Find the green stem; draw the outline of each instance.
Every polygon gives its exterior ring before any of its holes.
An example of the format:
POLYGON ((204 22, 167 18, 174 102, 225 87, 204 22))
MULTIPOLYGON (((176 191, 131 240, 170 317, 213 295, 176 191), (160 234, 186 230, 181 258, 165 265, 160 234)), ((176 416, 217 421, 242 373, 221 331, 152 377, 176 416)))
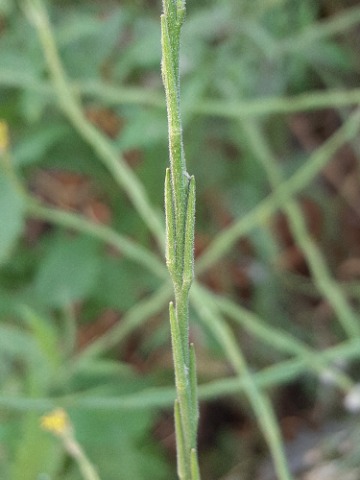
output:
POLYGON ((181 430, 181 435, 185 449, 180 459, 183 465, 186 473, 184 478, 189 477, 189 468, 190 464, 189 459, 190 452, 194 445, 193 438, 194 434, 193 430, 191 403, 191 392, 189 388, 189 372, 183 351, 181 334, 178 323, 177 314, 175 311, 173 303, 170 303, 170 319, 172 346, 173 351, 175 375, 175 381, 177 396, 179 407, 181 430))
POLYGON ((236 373, 239 380, 243 382, 245 390, 271 452, 276 470, 279 480, 291 480, 292 478, 287 464, 283 442, 279 426, 274 411, 266 393, 259 389, 254 380, 253 376, 248 367, 245 358, 237 345, 233 334, 226 322, 222 319, 217 307, 211 296, 207 293, 200 286, 196 286, 196 295, 192 295, 192 302, 198 313, 219 343, 222 345, 224 351, 236 373))
MULTIPOLYGON (((352 387, 352 382, 346 375, 338 372, 314 352, 288 333, 270 328, 253 313, 221 296, 216 296, 216 302, 222 310, 259 339, 265 341, 278 350, 301 356, 308 359, 309 368, 321 373, 329 370, 340 389, 346 392, 352 387)), ((27 207, 32 216, 48 221, 54 224, 87 234, 99 239, 116 248, 129 258, 137 261, 146 268, 151 266, 150 271, 157 272, 162 278, 166 273, 164 267, 156 257, 152 258, 151 262, 143 261, 142 251, 135 245, 110 228, 96 224, 74 213, 66 212, 48 207, 43 207, 28 196, 27 207)), ((79 367, 87 359, 101 354, 123 341, 129 333, 140 326, 146 319, 162 310, 170 297, 171 287, 166 281, 163 286, 128 311, 124 316, 121 322, 93 342, 72 360, 72 370, 79 367)), ((187 305, 184 317, 187 318, 187 305)), ((148 258, 146 249, 144 258, 148 258)))
POLYGON ((158 214, 151 205, 143 185, 132 171, 118 151, 85 117, 79 98, 70 87, 67 77, 60 60, 51 28, 47 13, 41 0, 25 0, 28 14, 35 26, 46 58, 49 70, 52 76, 59 103, 67 117, 79 133, 93 149, 115 180, 124 190, 147 226, 156 239, 161 250, 164 244, 163 226, 158 214))
MULTIPOLYGON (((35 398, 0 395, 0 407, 10 411, 36 411, 43 412, 60 406, 68 408, 93 411, 104 410, 117 410, 130 411, 169 407, 173 405, 176 393, 172 387, 152 387, 139 392, 113 397, 97 397, 89 392, 78 395, 48 398, 35 398)), ((263 389, 277 387, 299 378, 300 376, 309 374, 309 366, 304 358, 294 358, 266 368, 252 374, 253 380, 256 386, 263 389)), ((246 392, 246 383, 243 378, 235 377, 211 381, 198 386, 199 400, 210 400, 246 392)), ((340 344, 317 353, 317 357, 329 363, 341 360, 350 362, 359 359, 360 345, 359 340, 349 340, 340 344)))
POLYGON ((243 327, 247 331, 266 344, 271 348, 275 348, 278 351, 298 356, 307 362, 308 368, 318 373, 320 377, 328 372, 331 377, 333 382, 342 392, 347 393, 354 387, 354 382, 344 373, 333 367, 320 355, 314 350, 288 333, 272 326, 262 320, 255 314, 247 310, 241 306, 221 296, 214 296, 215 302, 221 311, 243 327))
POLYGON ((356 337, 360 338, 360 326, 356 315, 347 301, 345 296, 336 282, 331 275, 319 248, 308 232, 306 224, 301 210, 295 200, 291 199, 284 199, 280 191, 283 180, 281 171, 277 166, 276 160, 273 155, 268 145, 256 124, 251 121, 245 123, 241 121, 241 127, 245 133, 248 144, 257 159, 263 166, 268 176, 269 181, 275 192, 283 201, 282 208, 289 223, 289 227, 297 243, 300 247, 306 259, 315 283, 333 309, 346 334, 350 337, 356 337))
POLYGON ((89 220, 84 216, 52 207, 47 207, 42 205, 27 194, 26 197, 26 207, 28 215, 34 218, 57 224, 70 229, 90 235, 114 247, 125 256, 140 265, 147 269, 160 279, 164 279, 167 277, 166 270, 156 255, 117 232, 110 227, 93 222, 89 220))
POLYGON ((197 456, 196 443, 197 419, 197 395, 194 351, 190 356, 189 343, 189 290, 193 280, 195 204, 195 180, 187 174, 182 135, 182 127, 180 113, 180 89, 179 64, 180 32, 185 13, 185 2, 181 0, 163 0, 163 13, 161 17, 162 61, 162 74, 166 99, 168 122, 170 169, 166 171, 165 184, 166 246, 166 261, 173 284, 176 305, 170 304, 170 320, 177 398, 175 405, 175 419, 177 450, 178 476, 182 480, 200 480, 197 456))
MULTIPOLYGON (((186 107, 189 113, 205 116, 233 119, 257 118, 271 115, 286 114, 332 108, 338 108, 360 104, 360 88, 344 90, 340 88, 325 90, 321 90, 295 95, 291 97, 263 97, 259 100, 247 100, 230 102, 226 100, 216 100, 209 98, 204 98, 186 107)), ((166 106, 162 95, 157 91, 134 87, 117 86, 113 84, 96 80, 83 80, 81 81, 70 81, 69 87, 73 95, 77 94, 89 98, 95 98, 101 100, 107 105, 139 105, 164 110, 166 106)), ((31 90, 51 99, 55 97, 56 93, 50 83, 33 79, 22 72, 14 70, 3 69, 0 73, 0 85, 12 88, 19 88, 31 90)))
POLYGON ((70 435, 63 435, 62 438, 65 447, 67 451, 77 464, 84 480, 101 480, 94 466, 89 459, 81 446, 72 434, 70 435))
POLYGON ((100 355, 124 341, 126 337, 136 329, 143 325, 147 320, 165 309, 167 303, 171 297, 171 283, 167 281, 156 291, 135 305, 126 312, 119 323, 118 323, 101 336, 93 341, 90 345, 76 355, 70 362, 67 368, 69 372, 75 370, 83 365, 92 358, 100 355))
POLYGON ((177 13, 172 5, 173 0, 164 1, 164 10, 165 14, 161 16, 162 42, 162 48, 163 52, 162 61, 162 74, 165 91, 167 108, 170 162, 170 166, 172 193, 172 199, 174 207, 174 215, 176 234, 176 269, 180 275, 182 266, 184 243, 185 197, 186 193, 185 188, 185 175, 186 171, 184 154, 182 142, 182 130, 180 114, 180 103, 178 70, 179 42, 174 44, 174 38, 179 36, 178 30, 180 29, 177 18, 177 13))
POLYGON ((359 25, 360 19, 360 8, 358 7, 348 8, 328 20, 315 23, 302 30, 299 34, 287 38, 282 41, 278 53, 278 54, 298 52, 299 53, 303 50, 312 46, 328 37, 343 33, 359 25))
POLYGON ((337 151, 341 147, 358 133, 360 121, 360 110, 357 109, 337 132, 311 155, 303 167, 299 168, 297 172, 288 179, 283 181, 277 191, 261 202, 248 213, 236 221, 229 227, 218 234, 206 250, 197 260, 196 271, 198 274, 204 272, 222 258, 240 238, 246 235, 253 229, 260 226, 265 221, 290 198, 300 191, 311 182, 337 151))

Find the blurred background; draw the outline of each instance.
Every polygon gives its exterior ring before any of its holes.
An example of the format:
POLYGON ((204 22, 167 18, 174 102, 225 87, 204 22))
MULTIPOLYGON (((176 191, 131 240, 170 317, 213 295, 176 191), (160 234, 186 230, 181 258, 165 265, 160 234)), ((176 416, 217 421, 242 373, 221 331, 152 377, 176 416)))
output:
MULTIPOLYGON (((104 480, 176 479, 172 407, 174 391, 167 307, 171 295, 161 246, 164 171, 168 163, 167 123, 160 69, 160 0, 53 0, 49 2, 0 0, 0 477, 5 480, 74 480, 83 478, 59 439, 40 428, 40 416, 59 406, 66 408, 78 440, 104 480)), ((294 479, 360 479, 360 422, 356 414, 360 401, 356 385, 359 380, 360 215, 359 112, 355 109, 360 100, 360 8, 356 0, 188 0, 181 47, 181 99, 187 168, 197 181, 197 230, 195 244, 198 281, 222 304, 222 314, 258 383, 271 398, 294 479)), ((201 471, 205 479, 276 479, 262 432, 225 349, 198 306, 200 298, 193 296, 191 338, 196 345, 201 404, 199 443, 201 471)))

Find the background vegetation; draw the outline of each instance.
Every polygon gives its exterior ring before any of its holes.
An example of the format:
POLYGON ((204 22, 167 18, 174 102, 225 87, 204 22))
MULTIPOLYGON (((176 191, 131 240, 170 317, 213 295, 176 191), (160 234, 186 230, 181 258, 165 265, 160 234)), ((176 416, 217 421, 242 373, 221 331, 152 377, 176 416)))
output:
MULTIPOLYGON (((189 1, 183 30, 181 59, 183 124, 188 170, 197 180, 196 282, 191 294, 191 339, 196 345, 201 404, 199 439, 200 463, 203 479, 289 478, 282 468, 285 451, 293 478, 359 478, 359 420, 350 413, 359 409, 360 325, 359 321, 360 227, 359 139, 360 59, 358 52, 360 8, 346 0, 221 0, 189 1), (272 453, 277 475, 269 464, 268 452, 272 453)), ((176 477, 172 409, 174 393, 167 305, 172 291, 164 263, 163 238, 163 182, 168 159, 166 111, 160 73, 160 1, 52 1, 45 4, 51 21, 51 30, 38 0, 18 1, 0 0, 0 269, 0 478, 16 480, 80 479, 78 467, 67 455, 60 440, 40 428, 40 416, 61 405, 68 412, 78 440, 104 480, 170 479, 176 477)))

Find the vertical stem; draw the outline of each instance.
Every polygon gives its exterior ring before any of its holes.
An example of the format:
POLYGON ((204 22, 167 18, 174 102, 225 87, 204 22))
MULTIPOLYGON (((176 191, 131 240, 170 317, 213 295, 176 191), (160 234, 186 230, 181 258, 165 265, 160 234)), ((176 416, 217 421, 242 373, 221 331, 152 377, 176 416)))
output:
POLYGON ((163 227, 157 211, 152 207, 143 185, 136 176, 115 147, 103 134, 86 119, 80 100, 75 92, 71 87, 60 58, 47 12, 43 0, 24 0, 25 11, 36 28, 45 56, 48 68, 51 75, 60 106, 65 114, 76 130, 91 147, 114 179, 126 193, 135 208, 156 239, 159 247, 163 249, 163 227))
POLYGON ((176 228, 178 233, 177 238, 176 261, 179 275, 181 270, 182 257, 183 253, 183 237, 185 213, 186 179, 185 175, 186 171, 184 152, 182 142, 182 131, 180 111, 179 70, 179 39, 181 24, 178 15, 178 9, 174 0, 163 0, 164 13, 161 17, 162 41, 162 74, 166 97, 167 111, 171 178, 176 228))
POLYGON ((178 475, 181 480, 200 480, 196 444, 196 437, 198 417, 198 408, 194 350, 189 348, 189 291, 193 280, 195 205, 195 179, 187 174, 182 135, 182 128, 180 112, 180 88, 179 65, 180 32, 185 13, 185 0, 163 0, 163 14, 161 18, 162 42, 162 74, 166 98, 168 122, 170 168, 166 171, 165 186, 166 245, 166 263, 173 282, 176 305, 170 304, 170 322, 177 397, 175 405, 175 419, 177 450, 178 475))

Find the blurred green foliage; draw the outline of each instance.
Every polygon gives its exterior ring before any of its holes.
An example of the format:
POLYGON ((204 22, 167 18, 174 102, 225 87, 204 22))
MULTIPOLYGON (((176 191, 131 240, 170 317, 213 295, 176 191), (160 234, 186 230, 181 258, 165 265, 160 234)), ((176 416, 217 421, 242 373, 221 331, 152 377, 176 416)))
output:
MULTIPOLYGON (((0 478, 15 480, 79 480, 78 468, 69 462, 58 441, 39 429, 39 415, 60 403, 66 404, 78 438, 104 480, 174 479, 175 469, 164 433, 157 444, 154 438, 162 410, 151 405, 151 395, 144 399, 144 407, 137 410, 109 408, 100 401, 133 394, 141 397, 145 388, 156 394, 159 387, 172 385, 171 363, 165 353, 169 347, 166 310, 159 312, 127 343, 81 357, 81 351, 114 325, 105 323, 109 311, 119 324, 127 311, 158 290, 160 280, 90 236, 31 218, 22 189, 49 205, 105 223, 158 254, 148 230, 112 177, 59 110, 42 49, 21 1, 0 0, 0 117, 8 123, 11 141, 10 152, 2 152, 0 182, 0 478), (76 407, 77 399, 100 399, 95 411, 76 407), (7 164, 9 158, 17 176, 15 183, 7 164)), ((181 52, 182 102, 188 169, 197 178, 198 198, 197 226, 199 247, 229 222, 255 206, 269 191, 266 173, 255 160, 236 121, 197 113, 195 107, 216 99, 228 107, 241 101, 263 101, 326 87, 331 78, 344 88, 359 77, 359 61, 350 41, 339 41, 318 24, 328 2, 281 0, 206 0, 188 3, 181 52)), ((108 136, 140 179, 153 204, 161 211, 163 203, 163 180, 167 157, 167 128, 160 73, 160 2, 139 1, 52 1, 47 4, 62 62, 76 94, 81 96, 86 117, 108 136)), ((241 260, 236 251, 216 273, 216 288, 233 296, 237 291, 226 269, 234 262, 250 262, 255 288, 248 305, 275 326, 288 325, 297 301, 281 276, 274 269, 274 259, 279 246, 267 230, 255 230, 248 238, 251 248, 241 247, 241 260)), ((263 124, 287 174, 295 170, 304 159, 304 152, 293 143, 284 119, 277 116, 263 124)), ((201 348, 216 359, 223 359, 216 338, 204 327, 199 327, 197 314, 192 312, 201 348)), ((244 347, 256 367, 266 366, 280 356, 253 343, 244 347)), ((226 457, 238 461, 226 434, 222 434, 226 457)), ((312 336, 294 322, 291 329, 304 339, 312 336)), ((202 366, 200 377, 212 380, 212 371, 202 366)), ((327 203, 321 192, 308 193, 322 204, 327 203)), ((216 466, 217 475, 225 475, 231 465, 216 466)), ((215 282, 210 275, 204 279, 210 285, 215 282)), ((348 28, 340 23, 337 34, 348 28)), ((170 407, 172 396, 163 402, 170 407)))

